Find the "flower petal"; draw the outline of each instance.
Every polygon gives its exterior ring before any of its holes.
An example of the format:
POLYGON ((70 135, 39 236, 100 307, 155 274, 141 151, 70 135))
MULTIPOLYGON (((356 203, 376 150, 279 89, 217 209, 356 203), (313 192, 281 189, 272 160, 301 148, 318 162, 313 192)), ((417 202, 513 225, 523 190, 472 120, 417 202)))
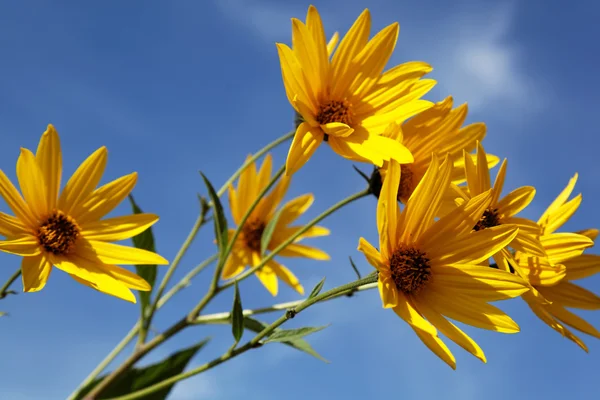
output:
POLYGON ((118 217, 87 223, 81 226, 83 236, 88 239, 93 240, 108 241, 110 242, 128 239, 143 232, 158 221, 158 216, 151 214, 143 214, 145 213, 118 217))
POLYGON ((436 335, 429 334, 421 330, 411 326, 417 335, 426 346, 435 354, 454 370, 456 369, 456 362, 455 358, 449 349, 441 339, 436 335))
POLYGON ((536 191, 534 187, 529 186, 525 186, 514 190, 498 202, 495 207, 498 209, 498 213, 505 217, 511 217, 517 214, 529 205, 535 196, 536 191))
POLYGON ((394 312, 410 325, 416 329, 430 335, 437 335, 437 331, 434 326, 424 319, 412 304, 412 299, 401 292, 397 291, 398 300, 398 304, 393 308, 394 312))
POLYGON ((330 258, 328 254, 323 251, 316 248, 300 244, 295 244, 295 243, 287 246, 281 251, 277 254, 283 257, 303 257, 312 259, 317 260, 329 260, 330 258))
POLYGON ((94 240, 80 240, 76 248, 76 253, 90 260, 94 253, 98 260, 105 264, 134 265, 165 265, 170 263, 161 256, 155 253, 142 249, 94 240))
POLYGON ((14 217, 1 212, 0 213, 0 235, 4 236, 9 239, 19 236, 27 235, 29 233, 29 229, 18 219, 14 217))
POLYGON ((39 221, 49 213, 46 190, 46 185, 43 174, 36 161, 35 157, 31 151, 21 148, 21 153, 17 162, 17 175, 20 187, 25 201, 34 215, 39 221))
POLYGON ((555 265, 551 265, 546 258, 534 257, 521 257, 519 260, 519 269, 524 276, 532 285, 553 286, 565 278, 568 269, 563 265, 559 264, 555 265))
POLYGON ((552 287, 538 287, 539 292, 550 301, 554 303, 558 303, 563 306, 567 307, 590 310, 596 310, 600 309, 600 297, 592 292, 572 283, 565 281, 563 281, 552 287))
POLYGON ((310 127, 305 121, 299 125, 288 153, 286 164, 286 175, 290 176, 300 169, 310 158, 322 142, 324 137, 323 133, 319 127, 310 127))
POLYGON ((558 210, 568 199, 573 191, 578 178, 577 172, 570 180, 566 187, 562 191, 545 211, 538 221, 541 224, 546 223, 551 214, 558 210))
POLYGON ((368 262, 379 271, 388 270, 387 266, 383 262, 381 254, 367 241, 361 237, 359 240, 359 244, 357 250, 361 251, 365 256, 368 262))
POLYGON ((48 279, 52 269, 52 265, 43 254, 38 254, 40 255, 29 257, 24 257, 21 266, 23 289, 24 292, 36 292, 44 288, 48 279))
POLYGON ((574 233, 554 233, 554 234, 542 236, 540 240, 548 256, 548 258, 551 264, 559 264, 570 259, 581 255, 586 248, 593 246, 593 241, 585 236, 574 233))
POLYGON ((289 201, 281 208, 281 213, 277 222, 277 227, 280 228, 284 227, 292 223, 310 208, 314 201, 314 196, 311 194, 305 194, 289 201))
POLYGON ((304 287, 300 284, 298 279, 289 269, 271 259, 268 264, 275 273, 277 277, 300 294, 300 295, 304 295, 304 287))
POLYGON ((26 257, 39 255, 41 251, 38 239, 31 235, 20 237, 12 240, 0 241, 0 251, 1 251, 26 257))
POLYGON ((0 169, 0 194, 4 199, 17 218, 29 227, 37 227, 37 220, 29 207, 13 184, 0 169))
POLYGON ((388 276, 380 274, 378 278, 378 288, 383 308, 392 308, 397 306, 398 302, 398 291, 393 280, 388 276))
POLYGON ((566 269, 566 273, 569 280, 574 280, 586 278, 596 274, 600 272, 600 255, 593 255, 583 254, 576 257, 570 258, 564 262, 566 269))
POLYGON ((266 289, 270 292, 272 296, 276 296, 278 293, 278 281, 277 276, 271 267, 266 265, 259 270, 255 273, 256 276, 266 289))
POLYGON ((57 202, 60 188, 62 173, 62 159, 60 141, 58 134, 53 125, 49 124, 46 129, 41 138, 36 153, 36 160, 43 175, 46 185, 48 208, 50 210, 55 209, 57 202))
MULTIPOLYGON (((523 232, 519 228, 519 232, 510 244, 511 247, 518 251, 534 256, 543 257, 547 256, 544 246, 536 236, 523 232)), ((503 225, 506 226, 511 226, 509 225, 503 225)))
POLYGON ((331 122, 329 123, 320 125, 320 126, 324 133, 334 137, 338 137, 342 138, 350 136, 355 130, 348 125, 340 122, 331 122))
POLYGON ((389 259, 392 255, 398 243, 397 230, 398 217, 399 213, 397 199, 401 170, 400 165, 394 161, 390 161, 388 165, 386 177, 383 183, 377 205, 377 223, 379 234, 379 241, 381 252, 382 259, 389 259))
POLYGON ((553 316, 561 321, 566 324, 580 331, 600 339, 600 333, 597 329, 582 318, 560 306, 555 304, 550 304, 552 305, 547 306, 553 316))

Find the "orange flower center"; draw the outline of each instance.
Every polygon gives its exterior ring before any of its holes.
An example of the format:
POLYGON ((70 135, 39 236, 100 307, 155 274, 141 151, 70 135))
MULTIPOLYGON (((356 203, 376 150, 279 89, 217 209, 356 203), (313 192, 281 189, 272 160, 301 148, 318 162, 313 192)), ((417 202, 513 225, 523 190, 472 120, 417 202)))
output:
POLYGON ((81 233, 80 229, 74 219, 58 210, 54 210, 46 220, 41 224, 37 230, 36 235, 40 245, 48 252, 57 255, 65 255, 71 252, 74 248, 75 244, 81 233))
POLYGON ((259 220, 253 220, 247 222, 244 227, 242 231, 244 240, 248 248, 259 253, 261 249, 261 243, 262 235, 266 226, 265 223, 259 220))
POLYGON ((413 181, 413 174, 412 170, 408 164, 401 164, 401 175, 398 193, 397 197, 399 201, 406 200, 411 196, 415 188, 413 181))
POLYGON ((390 260, 390 268, 392 278, 397 288, 405 294, 417 294, 431 279, 431 270, 429 262, 429 258, 426 257, 426 253, 412 247, 401 245, 393 254, 390 260))
POLYGON ((497 209, 493 209, 487 208, 481 218, 473 228, 474 231, 478 231, 500 225, 500 220, 497 209))
POLYGON ((338 122, 343 123, 347 125, 351 125, 352 121, 352 112, 350 103, 346 100, 339 101, 337 100, 332 100, 326 103, 321 104, 316 119, 319 124, 325 124, 333 122, 338 122))

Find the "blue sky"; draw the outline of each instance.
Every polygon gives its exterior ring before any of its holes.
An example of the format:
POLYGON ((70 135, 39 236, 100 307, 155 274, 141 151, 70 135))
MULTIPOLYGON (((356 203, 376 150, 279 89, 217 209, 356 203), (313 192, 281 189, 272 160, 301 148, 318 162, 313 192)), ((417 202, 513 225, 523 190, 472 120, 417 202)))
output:
MULTIPOLYGON (((17 2, 0 3, 0 122, 0 168, 13 178, 20 145, 34 150, 46 124, 53 123, 61 134, 66 176, 93 150, 105 144, 110 152, 104 182, 137 170, 140 177, 134 194, 144 210, 161 215, 155 230, 159 252, 171 260, 197 216, 196 193, 204 190, 197 171, 201 169, 218 187, 247 156, 291 128, 293 115, 285 97, 274 41, 290 43, 291 17, 304 18, 309 3, 303 1, 247 0, 172 1, 87 3, 38 1, 34 7, 17 2)), ((315 3, 323 15, 328 36, 337 30, 344 33, 367 4, 372 11, 374 31, 398 20, 402 29, 391 64, 420 59, 435 66, 431 76, 440 82, 427 98, 438 101, 449 94, 470 105, 469 121, 484 121, 488 124, 487 151, 509 159, 506 191, 524 185, 537 186, 537 196, 524 215, 535 219, 577 171, 581 175, 575 191, 583 193, 584 203, 566 229, 599 227, 597 145, 597 93, 600 88, 597 48, 599 6, 591 1, 538 3, 521 1, 355 1, 330 0, 315 3)), ((333 324, 309 340, 332 364, 326 364, 282 346, 270 345, 177 386, 171 399, 302 398, 414 398, 504 399, 508 397, 585 398, 597 391, 600 342, 585 336, 591 352, 587 354, 536 319, 520 299, 499 303, 520 325, 523 332, 509 336, 468 327, 467 332, 480 343, 488 358, 487 366, 448 342, 459 363, 455 372, 438 360, 394 313, 382 309, 376 291, 312 308, 289 326, 333 324)), ((0 301, 0 310, 11 313, 0 320, 0 398, 15 400, 64 399, 130 328, 140 308, 80 286, 56 269, 43 292, 13 296, 0 301)), ((334 234, 313 242, 330 253, 332 262, 287 261, 308 289, 326 275, 328 288, 354 279, 346 258, 351 254, 365 274, 371 268, 355 249, 359 235, 376 242, 375 198, 367 198, 324 221, 334 234)), ((288 198, 307 192, 315 193, 316 201, 305 220, 364 185, 348 163, 324 146, 294 178, 288 198)), ((144 361, 155 361, 210 334, 214 341, 191 362, 196 366, 222 353, 232 343, 228 327, 198 327, 183 333, 144 361)), ((164 329, 200 298, 209 282, 207 273, 165 307, 155 321, 157 329, 164 329)), ((210 227, 203 230, 174 278, 178 278, 213 251, 210 227)), ((244 307, 261 307, 273 301, 253 277, 241 286, 244 307)), ((0 253, 0 279, 3 283, 19 264, 19 258, 0 253)), ((207 310, 216 312, 230 309, 231 295, 223 294, 207 310)), ((583 286, 600 292, 600 278, 584 280, 583 286)), ((277 165, 285 161, 286 144, 273 153, 277 165)), ((298 297, 285 287, 276 300, 287 301, 298 297)), ((599 313, 582 314, 599 327, 599 313)), ((115 214, 129 212, 125 204, 115 214)))

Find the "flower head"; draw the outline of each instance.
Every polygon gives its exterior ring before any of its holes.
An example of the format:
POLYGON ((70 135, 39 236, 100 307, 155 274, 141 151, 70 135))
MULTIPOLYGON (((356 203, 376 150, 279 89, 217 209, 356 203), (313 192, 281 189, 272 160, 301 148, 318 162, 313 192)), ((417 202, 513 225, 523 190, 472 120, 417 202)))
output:
MULTIPOLYGON (((444 157, 447 153, 454 162, 451 175, 452 183, 457 184, 463 183, 466 179, 464 170, 463 151, 470 153, 475 150, 477 141, 482 141, 486 133, 486 127, 484 123, 473 123, 463 127, 468 112, 468 108, 466 103, 453 109, 453 97, 449 97, 401 124, 391 123, 386 129, 382 136, 391 138, 405 146, 412 154, 414 158, 414 163, 401 165, 401 177, 398 198, 402 203, 406 202, 426 172, 431 160, 431 154, 435 154, 439 157, 444 157)), ((494 167, 499 161, 498 157, 491 155, 486 156, 489 168, 494 167)), ((383 166, 378 171, 383 180, 385 177, 388 163, 384 162, 383 166)))
MULTIPOLYGON (((261 245, 264 231, 270 222, 278 215, 271 237, 266 250, 272 251, 301 229, 302 225, 291 225, 312 205, 314 198, 312 194, 305 194, 287 202, 279 210, 278 207, 287 191, 291 179, 284 176, 270 194, 262 198, 245 223, 222 272, 222 277, 227 280, 243 272, 246 266, 257 266, 262 262, 261 245)), ((258 172, 255 163, 250 164, 240 176, 237 188, 229 187, 229 203, 234 222, 239 225, 243 217, 259 195, 270 182, 272 170, 272 157, 268 154, 258 172)), ((256 273, 257 278, 273 296, 277 295, 279 279, 303 295, 304 289, 296 277, 289 269, 272 259, 256 273)), ((278 255, 286 257, 301 257, 318 260, 328 260, 329 256, 321 250, 297 243, 305 238, 328 235, 330 230, 319 226, 313 226, 293 243, 285 247, 278 255)), ((235 230, 229 229, 229 239, 233 237, 235 230)))
MULTIPOLYGON (((520 228, 518 233, 508 245, 513 249, 531 255, 544 257, 546 252, 539 240, 541 229, 537 223, 528 219, 517 217, 517 214, 527 207, 535 197, 535 188, 530 186, 521 187, 514 190, 504 197, 500 198, 504 183, 507 165, 507 161, 505 158, 499 169, 492 191, 492 198, 490 204, 481 217, 473 226, 473 231, 480 231, 499 226, 512 226, 520 228)), ((464 151, 463 156, 464 168, 467 185, 465 189, 451 185, 460 202, 488 191, 491 187, 488 160, 483 146, 478 141, 475 162, 470 154, 464 151)), ((508 272, 510 255, 506 247, 493 256, 498 266, 508 272)))
POLYGON ((430 107, 432 103, 419 99, 434 86, 435 81, 419 79, 432 70, 431 66, 423 62, 411 62, 399 65, 383 73, 384 68, 394 49, 400 27, 395 23, 385 28, 369 40, 371 20, 368 9, 361 14, 341 41, 330 60, 328 55, 336 43, 328 47, 321 19, 315 7, 310 5, 305 23, 292 18, 292 49, 284 44, 277 44, 285 90, 289 102, 302 117, 303 121, 298 127, 286 161, 286 174, 290 175, 302 167, 325 139, 334 151, 347 159, 374 164, 378 166, 391 159, 404 163, 411 163, 413 159, 409 151, 400 143, 381 135, 390 122, 400 122, 430 107))
POLYGON ((528 290, 524 281, 519 277, 504 271, 478 265, 512 241, 519 231, 515 226, 498 226, 479 231, 473 231, 473 227, 490 204, 493 196, 492 191, 488 190, 466 201, 438 221, 434 220, 442 201, 443 193, 451 183, 452 163, 447 157, 441 165, 434 154, 427 170, 400 214, 397 201, 398 186, 400 181, 400 165, 395 162, 390 162, 377 207, 377 222, 379 233, 379 251, 364 239, 360 237, 358 249, 364 253, 368 262, 378 270, 378 286, 384 308, 392 308, 396 314, 406 321, 425 344, 452 368, 456 367, 455 358, 438 336, 438 330, 454 342, 485 362, 484 352, 469 336, 446 318, 450 318, 479 328, 508 333, 518 332, 519 328, 511 318, 487 302, 515 297, 528 290))
POLYGON ((114 265, 168 264, 167 260, 157 254, 143 250, 110 243, 130 238, 144 231, 158 220, 157 216, 150 214, 141 214, 105 219, 101 219, 118 205, 131 192, 137 180, 137 173, 125 176, 96 189, 104 171, 107 159, 107 149, 102 147, 88 157, 78 168, 61 192, 62 158, 58 133, 50 124, 40 140, 36 154, 22 147, 16 167, 20 193, 1 170, 0 172, 0 194, 16 216, 0 213, 0 234, 6 237, 6 241, 0 241, 0 251, 23 256, 21 269, 24 291, 31 292, 40 290, 45 286, 53 265, 66 272, 77 281, 99 291, 136 303, 135 297, 130 289, 148 291, 151 287, 145 280, 129 271, 114 265))
POLYGON ((577 344, 587 352, 587 347, 583 341, 569 330, 566 325, 600 339, 600 332, 585 320, 565 308, 590 310, 600 309, 600 297, 572 282, 584 278, 600 273, 600 256, 591 254, 583 254, 584 250, 592 246, 597 234, 597 230, 588 230, 577 233, 555 233, 559 228, 571 218, 581 203, 582 198, 580 194, 568 201, 578 177, 576 173, 567 186, 542 215, 538 222, 543 230, 540 239, 548 257, 533 257, 517 253, 518 271, 532 284, 534 290, 522 296, 535 314, 548 325, 577 344))

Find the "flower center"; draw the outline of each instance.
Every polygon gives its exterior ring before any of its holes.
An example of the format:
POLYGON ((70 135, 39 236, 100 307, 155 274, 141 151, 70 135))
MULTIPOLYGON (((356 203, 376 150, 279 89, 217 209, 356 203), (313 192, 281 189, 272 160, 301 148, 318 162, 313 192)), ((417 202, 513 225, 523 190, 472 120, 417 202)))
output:
POLYGON ((417 294, 431 279, 431 270, 429 262, 429 258, 426 257, 426 253, 412 247, 402 246, 394 252, 390 260, 390 267, 392 278, 397 288, 405 294, 417 294))
POLYGON ((497 209, 493 209, 487 208, 481 218, 473 228, 474 231, 478 231, 500 225, 500 220, 497 209))
POLYGON ((321 104, 316 119, 319 124, 325 124, 333 122, 338 122, 343 123, 347 125, 351 125, 352 121, 352 112, 350 103, 346 100, 339 101, 335 100, 332 100, 326 103, 321 104))
POLYGON ((74 219, 58 210, 54 210, 46 220, 41 224, 37 230, 36 235, 40 245, 48 252, 57 255, 65 255, 72 251, 78 238, 81 234, 80 229, 74 219))
POLYGON ((405 202, 412 194, 416 186, 413 183, 413 174, 412 170, 408 164, 401 164, 401 175, 397 198, 398 198, 401 202, 403 198, 405 202))
POLYGON ((247 247, 253 251, 260 252, 261 248, 261 243, 262 235, 264 231, 265 227, 265 223, 259 220, 253 220, 246 223, 242 231, 245 242, 247 247))

